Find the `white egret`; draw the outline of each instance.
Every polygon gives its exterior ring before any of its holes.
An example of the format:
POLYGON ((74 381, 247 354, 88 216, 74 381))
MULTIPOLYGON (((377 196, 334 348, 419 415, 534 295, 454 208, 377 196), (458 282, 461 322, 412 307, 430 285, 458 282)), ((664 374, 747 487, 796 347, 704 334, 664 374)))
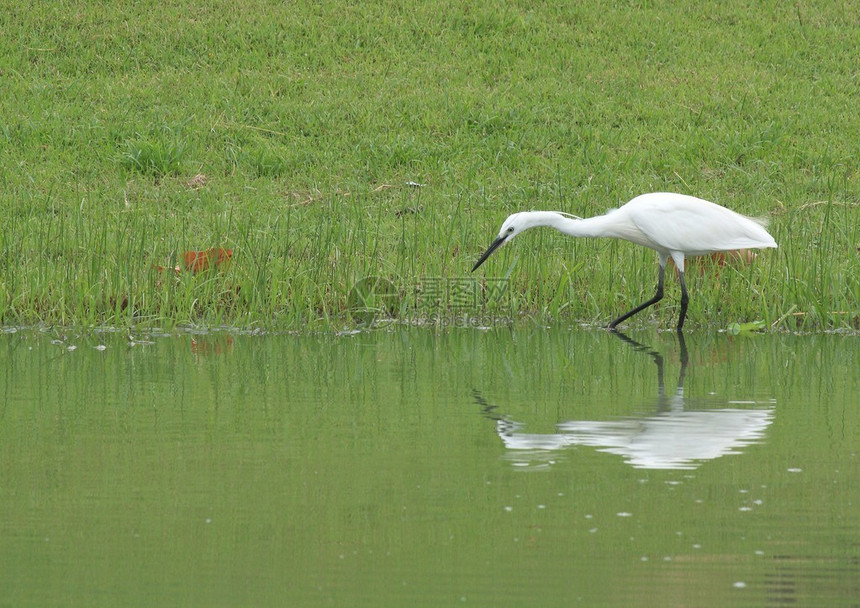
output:
POLYGON ((494 251, 520 233, 533 227, 548 226, 572 237, 605 237, 623 239, 655 250, 659 261, 658 285, 654 297, 613 320, 607 328, 612 329, 630 317, 661 300, 663 296, 665 268, 670 255, 677 269, 681 288, 681 308, 677 328, 682 329, 686 315, 689 298, 684 278, 684 257, 705 255, 721 251, 756 248, 774 248, 778 245, 764 227, 764 221, 744 216, 719 205, 696 197, 674 193, 651 193, 638 196, 619 208, 610 211, 604 215, 584 219, 565 213, 549 211, 535 211, 514 213, 505 220, 497 237, 475 264, 471 271, 476 270, 494 251))

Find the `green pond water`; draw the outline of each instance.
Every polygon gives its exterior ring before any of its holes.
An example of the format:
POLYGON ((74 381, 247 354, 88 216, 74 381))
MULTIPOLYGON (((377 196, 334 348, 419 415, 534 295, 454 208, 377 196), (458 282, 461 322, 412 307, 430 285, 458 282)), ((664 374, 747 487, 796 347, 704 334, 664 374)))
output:
POLYGON ((718 332, 638 332, 623 336, 602 331, 555 327, 487 330, 407 328, 342 335, 255 336, 221 333, 169 335, 82 334, 24 330, 0 333, 0 606, 857 606, 860 601, 860 338, 840 335, 732 337, 718 332))

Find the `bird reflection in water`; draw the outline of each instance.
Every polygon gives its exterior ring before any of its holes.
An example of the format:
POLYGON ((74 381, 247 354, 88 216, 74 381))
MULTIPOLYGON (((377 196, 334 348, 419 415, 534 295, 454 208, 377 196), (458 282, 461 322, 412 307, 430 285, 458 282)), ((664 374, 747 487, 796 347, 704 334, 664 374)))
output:
POLYGON ((617 331, 614 335, 637 350, 649 355, 656 365, 658 388, 654 414, 606 421, 575 420, 558 423, 555 433, 528 433, 524 431, 525 425, 498 413, 498 406, 489 404, 476 390, 473 396, 486 417, 495 420, 497 433, 509 451, 506 455, 515 466, 531 469, 552 466, 560 450, 573 446, 590 446, 602 451, 622 456, 626 463, 636 468, 647 469, 695 469, 704 462, 726 455, 740 453, 742 448, 761 441, 774 416, 773 404, 746 409, 725 406, 738 405, 728 401, 717 403, 712 399, 690 399, 684 397, 684 380, 688 365, 689 357, 683 333, 678 331, 681 367, 676 389, 668 394, 665 388, 663 355, 617 331))

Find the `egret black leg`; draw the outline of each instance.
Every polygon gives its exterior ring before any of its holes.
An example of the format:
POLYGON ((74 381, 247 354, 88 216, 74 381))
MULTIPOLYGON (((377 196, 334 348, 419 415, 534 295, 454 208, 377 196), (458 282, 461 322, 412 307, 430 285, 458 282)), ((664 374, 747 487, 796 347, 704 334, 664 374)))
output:
POLYGON ((687 366, 689 357, 685 339, 683 332, 679 330, 678 335, 680 350, 680 361, 682 366, 682 370, 687 366))
MULTIPOLYGON (((618 324, 648 307, 658 302, 663 298, 664 288, 664 282, 665 268, 662 264, 659 268, 657 291, 654 297, 626 313, 614 320, 608 325, 607 329, 614 330, 618 324)), ((682 308, 683 312, 687 311, 685 305, 682 308)), ((686 293, 686 289, 684 289, 684 293, 686 293)))
POLYGON ((677 330, 680 348, 680 365, 681 363, 678 385, 678 392, 683 390, 686 369, 688 365, 689 357, 684 335, 682 330, 677 330))
POLYGON ((686 286, 683 272, 678 272, 681 289, 681 308, 677 328, 678 330, 682 330, 687 310, 689 299, 688 292, 686 286))

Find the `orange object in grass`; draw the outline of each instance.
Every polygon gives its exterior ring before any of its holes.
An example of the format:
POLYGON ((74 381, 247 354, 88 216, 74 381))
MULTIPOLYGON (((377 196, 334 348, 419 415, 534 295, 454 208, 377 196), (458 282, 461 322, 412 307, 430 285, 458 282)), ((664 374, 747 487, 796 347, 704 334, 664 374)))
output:
POLYGON ((211 249, 199 251, 187 251, 183 253, 185 269, 195 273, 209 269, 213 266, 219 269, 224 269, 228 266, 233 254, 232 249, 216 248, 209 248, 211 249))

